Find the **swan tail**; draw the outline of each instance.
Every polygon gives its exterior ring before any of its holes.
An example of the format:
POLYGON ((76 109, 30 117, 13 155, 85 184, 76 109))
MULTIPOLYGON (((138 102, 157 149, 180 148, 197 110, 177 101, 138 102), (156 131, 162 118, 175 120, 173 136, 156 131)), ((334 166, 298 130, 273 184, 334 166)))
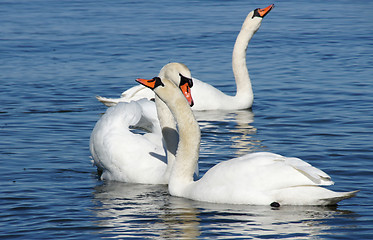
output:
POLYGON ((149 89, 141 85, 139 85, 131 88, 127 90, 122 93, 120 98, 108 98, 100 96, 96 96, 97 100, 109 107, 110 107, 114 106, 120 102, 125 102, 136 101, 144 98, 150 100, 154 99, 154 93, 149 89))
POLYGON ((154 99, 155 95, 153 91, 150 89, 142 85, 137 85, 139 86, 135 86, 125 91, 121 94, 121 97, 122 101, 126 101, 126 102, 130 101, 134 101, 139 100, 145 98, 149 100, 154 99))
POLYGON ((274 195, 275 199, 276 200, 272 202, 277 202, 281 205, 315 205, 322 206, 335 205, 342 200, 350 198, 355 196, 358 191, 344 192, 336 192, 322 187, 316 186, 297 186, 299 187, 294 187, 282 189, 277 191, 274 195))
POLYGON ((324 199, 321 199, 321 201, 328 203, 323 205, 335 205, 339 202, 343 200, 351 198, 355 196, 360 191, 358 190, 355 191, 345 192, 337 192, 338 196, 333 197, 324 199))

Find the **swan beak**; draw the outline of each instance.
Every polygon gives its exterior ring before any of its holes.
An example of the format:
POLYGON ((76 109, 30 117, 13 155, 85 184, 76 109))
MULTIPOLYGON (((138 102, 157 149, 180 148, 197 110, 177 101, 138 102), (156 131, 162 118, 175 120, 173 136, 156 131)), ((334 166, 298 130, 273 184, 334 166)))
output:
POLYGON ((194 102, 192 98, 191 92, 191 88, 189 86, 188 82, 184 83, 184 84, 179 86, 179 87, 181 90, 183 94, 187 100, 190 106, 192 107, 194 104, 194 102))
POLYGON ((154 78, 149 80, 145 79, 139 79, 141 78, 136 79, 137 82, 153 90, 158 86, 163 84, 160 80, 160 79, 156 77, 154 78))
MULTIPOLYGON (((162 86, 164 86, 159 77, 155 77, 155 78, 149 80, 140 78, 136 79, 137 82, 153 90, 157 87, 161 85, 162 86)), ((188 82, 184 83, 184 84, 179 86, 179 87, 184 95, 188 102, 191 107, 194 105, 194 101, 193 101, 191 93, 191 89, 189 86, 188 82)))
POLYGON ((264 16, 265 16, 274 8, 274 4, 272 4, 267 7, 262 9, 258 9, 258 14, 259 12, 260 17, 264 18, 264 16))

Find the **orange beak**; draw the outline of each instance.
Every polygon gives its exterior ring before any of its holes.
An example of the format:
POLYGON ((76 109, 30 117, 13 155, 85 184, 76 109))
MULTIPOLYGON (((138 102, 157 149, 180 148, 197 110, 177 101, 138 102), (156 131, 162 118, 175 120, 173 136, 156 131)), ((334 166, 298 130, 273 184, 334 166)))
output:
POLYGON ((141 79, 139 78, 137 79, 136 80, 136 81, 145 86, 153 90, 156 86, 156 79, 154 78, 149 80, 145 79, 141 79))
POLYGON ((267 7, 263 9, 258 9, 258 12, 259 14, 262 18, 266 15, 274 8, 274 4, 272 4, 267 7))
POLYGON ((181 90, 183 94, 187 100, 190 106, 192 107, 194 104, 194 102, 192 98, 191 92, 191 88, 190 88, 188 83, 184 83, 184 84, 179 86, 179 87, 181 90))

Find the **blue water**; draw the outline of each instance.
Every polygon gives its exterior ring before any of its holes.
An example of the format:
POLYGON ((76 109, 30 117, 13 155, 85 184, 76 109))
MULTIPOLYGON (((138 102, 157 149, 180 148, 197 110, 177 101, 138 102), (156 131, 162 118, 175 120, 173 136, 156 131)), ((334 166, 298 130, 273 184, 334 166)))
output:
POLYGON ((0 2, 0 180, 0 239, 91 239, 110 238, 135 239, 373 239, 373 203, 372 199, 373 179, 373 2, 360 0, 312 1, 218 1, 206 0, 184 1, 69 1, 6 0, 0 2), (200 164, 201 174, 218 162, 254 151, 269 151, 288 156, 299 157, 328 173, 336 183, 331 189, 339 191, 361 190, 357 197, 343 201, 335 208, 309 207, 284 207, 274 210, 266 206, 253 206, 209 204, 169 196, 166 186, 142 185, 100 181, 90 161, 89 137, 95 123, 106 108, 95 99, 95 95, 117 97, 124 90, 136 84, 134 78, 155 76, 163 65, 172 61, 183 62, 191 69, 193 76, 217 86, 224 92, 233 94, 235 89, 231 67, 231 53, 236 36, 246 15, 253 9, 267 6, 274 2, 276 6, 264 19, 261 27, 249 45, 247 60, 256 99, 252 111, 206 112, 197 114, 202 133, 200 164))

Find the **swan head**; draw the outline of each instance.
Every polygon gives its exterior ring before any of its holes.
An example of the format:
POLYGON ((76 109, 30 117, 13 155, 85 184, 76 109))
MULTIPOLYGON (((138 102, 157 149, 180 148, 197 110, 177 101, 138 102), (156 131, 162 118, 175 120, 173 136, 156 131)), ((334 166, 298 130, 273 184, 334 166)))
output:
MULTIPOLYGON (((164 88, 164 90, 158 90, 162 92, 169 90, 167 89, 176 88, 178 86, 188 102, 190 106, 193 106, 194 104, 191 93, 191 88, 193 85, 193 83, 190 71, 184 64, 178 63, 169 63, 162 68, 160 72, 158 77, 155 77, 149 80, 145 79, 136 79, 136 81, 145 86, 153 90, 160 88, 164 88)), ((165 93, 160 95, 166 95, 165 93)), ((170 96, 173 94, 169 94, 170 96)))
POLYGON ((258 30, 263 19, 274 7, 274 4, 272 4, 267 7, 262 9, 258 8, 250 12, 247 17, 244 23, 244 27, 245 26, 248 28, 253 28, 255 32, 256 31, 258 30))
POLYGON ((268 7, 261 9, 258 8, 253 11, 253 15, 252 18, 256 17, 263 18, 274 8, 274 4, 269 5, 268 7))

